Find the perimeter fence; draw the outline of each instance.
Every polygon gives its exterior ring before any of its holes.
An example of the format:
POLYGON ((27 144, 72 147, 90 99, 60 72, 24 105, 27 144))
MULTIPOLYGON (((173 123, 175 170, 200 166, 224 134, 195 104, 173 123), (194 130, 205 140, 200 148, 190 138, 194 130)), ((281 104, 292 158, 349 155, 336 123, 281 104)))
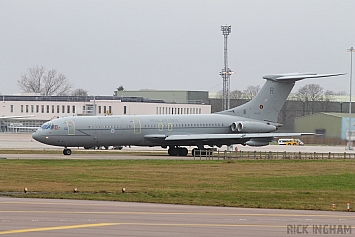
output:
POLYGON ((345 152, 341 153, 335 153, 327 152, 329 153, 309 152, 287 152, 285 151, 281 152, 277 152, 267 151, 269 152, 261 151, 221 151, 203 150, 195 152, 194 156, 194 160, 198 159, 202 160, 203 159, 226 159, 249 160, 294 160, 315 159, 313 160, 322 159, 355 159, 355 153, 349 153, 345 152))

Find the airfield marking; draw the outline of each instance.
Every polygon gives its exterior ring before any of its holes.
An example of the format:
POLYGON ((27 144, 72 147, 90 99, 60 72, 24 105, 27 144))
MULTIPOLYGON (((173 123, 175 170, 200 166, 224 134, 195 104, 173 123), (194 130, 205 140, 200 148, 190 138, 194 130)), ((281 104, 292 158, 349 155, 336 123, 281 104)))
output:
POLYGON ((92 227, 97 227, 108 226, 117 225, 120 223, 99 223, 95 224, 83 224, 79 225, 63 226, 45 227, 38 228, 20 229, 16 230, 0 231, 0 235, 9 234, 23 233, 32 232, 38 232, 55 230, 59 230, 74 229, 92 227))
MULTIPOLYGON (((141 226, 156 226, 165 227, 163 226, 172 227, 253 227, 276 228, 284 228, 287 226, 281 225, 272 225, 250 224, 190 224, 185 224, 169 223, 163 224, 165 223, 129 223, 119 222, 117 223, 107 223, 85 224, 77 225, 61 226, 47 227, 33 228, 13 230, 4 231, 0 231, 0 235, 9 234, 25 233, 32 232, 39 232, 57 230, 77 229, 82 228, 101 227, 110 226, 124 225, 141 226)), ((351 227, 349 228, 354 229, 355 227, 351 227)))
POLYGON ((143 226, 163 226, 161 227, 167 226, 172 227, 170 226, 177 227, 255 227, 278 228, 285 228, 285 226, 275 225, 269 225, 247 224, 191 224, 165 223, 167 224, 161 223, 128 223, 121 222, 117 223, 107 223, 85 224, 78 225, 60 226, 46 227, 34 228, 22 229, 14 230, 0 231, 0 235, 11 234, 23 233, 34 232, 39 232, 57 230, 77 229, 82 228, 101 227, 110 226, 124 225, 143 226))

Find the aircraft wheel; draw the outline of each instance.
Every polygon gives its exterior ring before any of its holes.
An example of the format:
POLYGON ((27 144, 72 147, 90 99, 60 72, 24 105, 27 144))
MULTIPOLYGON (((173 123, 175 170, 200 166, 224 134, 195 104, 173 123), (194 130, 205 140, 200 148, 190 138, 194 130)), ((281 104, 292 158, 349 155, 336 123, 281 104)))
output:
POLYGON ((181 148, 179 152, 179 155, 182 156, 187 156, 188 152, 188 149, 186 148, 181 148))
POLYGON ((64 149, 63 152, 64 155, 71 155, 72 154, 71 149, 64 149))
POLYGON ((178 151, 177 150, 176 148, 169 148, 168 150, 168 154, 171 156, 177 156, 178 151))

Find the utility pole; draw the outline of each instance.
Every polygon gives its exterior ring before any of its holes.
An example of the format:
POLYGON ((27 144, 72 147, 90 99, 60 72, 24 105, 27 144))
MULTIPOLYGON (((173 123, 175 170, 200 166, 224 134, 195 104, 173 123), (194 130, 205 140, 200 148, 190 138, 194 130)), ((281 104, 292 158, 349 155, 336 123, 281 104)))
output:
POLYGON ((352 132, 351 128, 352 128, 351 118, 352 100, 352 53, 355 51, 353 47, 349 48, 351 49, 347 49, 347 52, 350 52, 351 56, 350 75, 350 92, 349 109, 349 113, 348 130, 348 145, 347 149, 349 150, 353 150, 352 143, 352 132))

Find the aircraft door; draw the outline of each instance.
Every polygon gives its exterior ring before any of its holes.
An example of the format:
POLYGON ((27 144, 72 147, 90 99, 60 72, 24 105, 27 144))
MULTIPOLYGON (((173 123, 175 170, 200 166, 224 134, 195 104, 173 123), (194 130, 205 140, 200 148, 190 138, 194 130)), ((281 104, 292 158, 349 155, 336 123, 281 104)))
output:
POLYGON ((71 121, 66 121, 67 128, 68 132, 68 135, 75 135, 75 124, 73 120, 69 120, 71 121))
POLYGON ((131 121, 133 124, 133 130, 134 134, 141 134, 141 129, 142 131, 140 119, 136 118, 132 118, 132 121, 131 121))

